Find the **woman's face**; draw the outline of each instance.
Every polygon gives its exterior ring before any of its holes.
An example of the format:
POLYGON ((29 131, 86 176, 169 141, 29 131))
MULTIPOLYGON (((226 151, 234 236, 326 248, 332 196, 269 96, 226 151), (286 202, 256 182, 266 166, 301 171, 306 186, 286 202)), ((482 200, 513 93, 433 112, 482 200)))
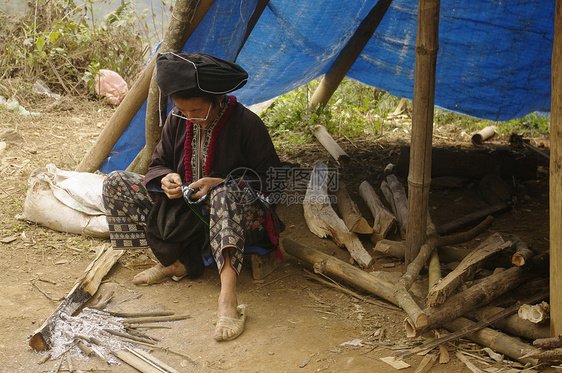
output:
POLYGON ((184 99, 176 96, 171 96, 174 104, 183 116, 188 120, 203 127, 212 122, 218 114, 218 105, 203 98, 196 97, 184 99))

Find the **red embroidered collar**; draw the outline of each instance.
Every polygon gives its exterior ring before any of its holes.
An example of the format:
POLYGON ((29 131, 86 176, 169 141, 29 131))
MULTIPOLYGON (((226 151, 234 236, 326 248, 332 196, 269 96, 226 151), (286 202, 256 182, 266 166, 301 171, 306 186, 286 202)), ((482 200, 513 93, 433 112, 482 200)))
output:
MULTIPOLYGON (((218 140, 218 137, 220 133, 230 117, 235 107, 237 101, 235 96, 229 94, 229 102, 226 110, 214 127, 211 136, 204 168, 204 173, 206 177, 210 174, 212 165, 215 157, 215 152, 218 140)), ((184 145, 185 155, 184 159, 185 177, 185 181, 189 183, 193 182, 193 172, 191 164, 191 160, 193 152, 192 146, 193 132, 193 123, 190 121, 186 121, 186 137, 184 145)))

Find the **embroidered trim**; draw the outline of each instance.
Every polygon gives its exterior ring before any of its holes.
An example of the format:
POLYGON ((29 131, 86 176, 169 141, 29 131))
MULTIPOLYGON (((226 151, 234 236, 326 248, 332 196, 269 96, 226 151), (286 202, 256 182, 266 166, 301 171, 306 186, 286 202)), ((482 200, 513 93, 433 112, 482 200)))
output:
MULTIPOLYGON (((228 107, 226 111, 214 127, 211 136, 211 138, 208 149, 204 169, 205 177, 210 174, 212 165, 215 157, 215 151, 218 141, 218 137, 224 126, 225 126, 233 111, 237 101, 235 96, 229 94, 229 100, 228 107)), ((185 178, 186 182, 190 183, 193 182, 193 170, 191 164, 191 160, 193 153, 192 145, 193 133, 193 123, 189 121, 186 121, 186 137, 184 145, 185 154, 184 158, 185 178)))

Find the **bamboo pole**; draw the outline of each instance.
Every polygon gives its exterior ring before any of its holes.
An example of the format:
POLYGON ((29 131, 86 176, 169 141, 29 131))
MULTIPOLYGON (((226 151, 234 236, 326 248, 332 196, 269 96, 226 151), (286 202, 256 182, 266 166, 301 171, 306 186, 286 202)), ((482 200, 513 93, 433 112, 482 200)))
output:
POLYGON ((429 193, 431 178, 431 161, 432 139, 436 65, 438 46, 439 18, 440 0, 419 0, 417 33, 416 42, 416 55, 414 89, 411 144, 410 165, 408 179, 408 221, 407 225, 405 262, 406 266, 416 257, 426 238, 429 193))
POLYGON ((309 107, 311 111, 315 109, 320 105, 326 105, 333 94, 372 36, 380 23, 390 5, 393 0, 379 0, 361 23, 354 34, 335 60, 323 78, 311 99, 311 103, 309 107))
MULTIPOLYGON (((105 127, 98 137, 96 141, 86 154, 76 169, 76 171, 85 172, 92 172, 96 171, 107 156, 147 98, 154 69, 157 53, 163 51, 159 48, 147 65, 114 113, 105 127)), ((187 7, 180 5, 183 3, 198 4, 197 9, 193 18, 189 17, 179 18, 174 11, 170 24, 177 22, 185 22, 180 20, 191 19, 187 23, 188 27, 182 39, 184 44, 203 18, 213 4, 215 0, 178 0, 174 9, 182 9, 187 7)))
POLYGON ((550 206, 549 210, 550 218, 550 294, 551 316, 551 336, 562 334, 562 231, 561 227, 562 215, 562 102, 562 66, 560 62, 562 58, 562 0, 557 0, 555 7, 555 19, 552 61, 552 81, 551 124, 550 131, 551 141, 550 164, 550 206))
POLYGON ((312 129, 313 134, 329 153, 337 162, 341 164, 345 164, 349 163, 351 159, 347 153, 341 148, 329 133, 326 128, 322 125, 315 125, 312 129))

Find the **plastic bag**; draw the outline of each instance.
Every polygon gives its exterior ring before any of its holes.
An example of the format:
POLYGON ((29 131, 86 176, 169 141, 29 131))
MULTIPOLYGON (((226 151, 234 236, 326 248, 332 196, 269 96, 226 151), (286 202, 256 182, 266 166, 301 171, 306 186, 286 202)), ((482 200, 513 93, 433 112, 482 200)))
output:
POLYGON ((39 79, 34 83, 33 88, 33 90, 37 93, 46 95, 57 100, 61 98, 60 94, 53 93, 47 85, 46 83, 39 79))
POLYGON ((23 218, 55 230, 70 233, 90 235, 96 237, 110 237, 103 203, 102 192, 104 176, 90 173, 58 170, 52 163, 43 168, 34 170, 29 179, 29 187, 24 205, 24 211, 23 218))
POLYGON ((124 98, 128 90, 127 84, 119 74, 113 71, 105 69, 99 69, 99 75, 95 75, 95 90, 96 94, 106 97, 108 103, 115 105, 119 105, 124 98))

